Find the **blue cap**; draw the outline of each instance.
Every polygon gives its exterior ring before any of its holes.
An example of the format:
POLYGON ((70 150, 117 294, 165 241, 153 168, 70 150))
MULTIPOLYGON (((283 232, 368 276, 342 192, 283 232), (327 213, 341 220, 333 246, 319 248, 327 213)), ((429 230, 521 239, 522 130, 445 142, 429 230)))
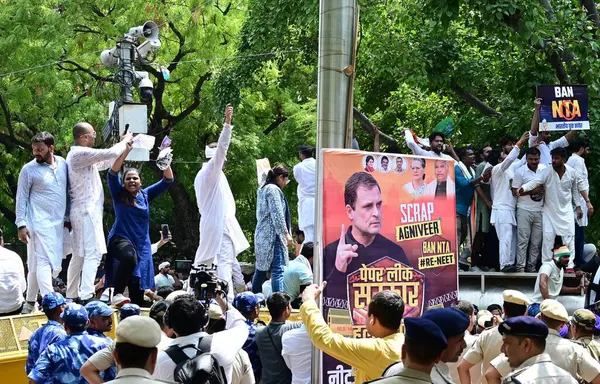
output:
POLYGON ((119 313, 119 320, 121 321, 128 317, 136 315, 140 315, 140 307, 136 304, 129 303, 122 306, 119 313))
POLYGON ((508 335, 540 338, 545 340, 549 333, 548 328, 545 323, 535 317, 525 316, 520 316, 516 317, 510 318, 500 324, 498 327, 500 334, 504 335, 508 335))
POLYGON ((64 312, 61 314, 61 318, 66 325, 71 326, 85 326, 88 321, 88 313, 85 307, 75 303, 70 303, 66 305, 64 312))
POLYGON ((66 303, 65 299, 60 293, 56 292, 51 292, 43 296, 42 303, 42 307, 44 312, 46 312, 54 309, 66 303))
POLYGON ((446 338, 464 334, 470 324, 470 319, 465 313, 455 308, 440 308, 436 309, 433 309, 426 312, 421 317, 430 320, 436 324, 442 331, 446 338))
POLYGON ((89 318, 101 316, 108 316, 112 315, 115 311, 115 309, 111 308, 106 304, 100 301, 96 300, 85 305, 85 309, 87 310, 89 318))
POLYGON ((423 318, 409 317, 404 319, 405 337, 408 340, 433 346, 437 346, 441 351, 447 347, 447 340, 439 326, 430 320, 423 318))
POLYGON ((233 306, 239 311, 243 313, 247 313, 256 308, 257 305, 265 300, 263 294, 255 294, 251 292, 242 292, 235 296, 233 302, 233 306))

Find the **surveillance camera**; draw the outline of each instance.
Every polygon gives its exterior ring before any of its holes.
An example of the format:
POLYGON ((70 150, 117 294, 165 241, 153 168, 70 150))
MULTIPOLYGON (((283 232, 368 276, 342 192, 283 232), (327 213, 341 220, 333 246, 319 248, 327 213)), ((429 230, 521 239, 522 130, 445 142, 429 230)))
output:
POLYGON ((144 59, 152 52, 160 48, 161 44, 160 40, 146 40, 145 42, 141 44, 137 47, 138 59, 140 58, 144 59))
POLYGON ((153 85, 152 81, 148 78, 142 78, 140 81, 138 86, 140 99, 145 102, 152 100, 153 94, 153 85))

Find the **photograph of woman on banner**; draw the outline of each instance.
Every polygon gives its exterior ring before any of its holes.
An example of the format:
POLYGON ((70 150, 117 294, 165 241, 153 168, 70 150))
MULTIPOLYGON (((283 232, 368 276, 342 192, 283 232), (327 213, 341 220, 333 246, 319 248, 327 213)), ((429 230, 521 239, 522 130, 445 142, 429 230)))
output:
POLYGON ((426 187, 425 180, 425 174, 426 160, 421 158, 412 158, 410 164, 412 175, 412 181, 404 185, 404 189, 414 198, 416 198, 424 195, 426 187))
POLYGON ((367 155, 365 158, 364 162, 365 166, 364 171, 367 172, 371 173, 376 171, 375 166, 375 160, 374 156, 370 155, 367 155))

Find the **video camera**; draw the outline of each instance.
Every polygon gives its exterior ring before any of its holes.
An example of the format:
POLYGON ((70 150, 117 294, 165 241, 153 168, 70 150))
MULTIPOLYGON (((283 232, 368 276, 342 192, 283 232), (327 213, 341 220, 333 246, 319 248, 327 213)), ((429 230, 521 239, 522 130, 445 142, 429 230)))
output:
POLYGON ((218 277, 216 271, 216 266, 209 267, 203 263, 197 266, 192 265, 189 277, 189 286, 193 288, 195 297, 199 300, 205 303, 209 303, 213 299, 220 293, 227 295, 228 289, 228 282, 218 277))

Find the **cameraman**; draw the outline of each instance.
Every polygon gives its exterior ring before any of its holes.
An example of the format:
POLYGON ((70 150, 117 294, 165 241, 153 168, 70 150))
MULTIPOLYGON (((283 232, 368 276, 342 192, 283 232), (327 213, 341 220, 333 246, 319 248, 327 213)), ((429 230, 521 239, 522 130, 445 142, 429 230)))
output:
MULTIPOLYGON (((170 305, 165 315, 166 325, 173 329, 177 337, 171 342, 170 346, 197 345, 202 338, 208 335, 205 331, 208 318, 207 309, 193 295, 181 295, 170 305)), ((223 311, 226 321, 226 330, 213 334, 210 352, 224 369, 228 384, 232 382, 232 365, 238 352, 242 347, 248 336, 248 328, 245 323, 245 319, 234 307, 229 307, 221 293, 216 295, 216 299, 223 311)), ((158 355, 157 362, 153 377, 159 380, 173 382, 176 363, 169 357, 165 351, 161 351, 158 355)), ((190 348, 182 350, 190 359, 196 356, 196 350, 190 348)))

